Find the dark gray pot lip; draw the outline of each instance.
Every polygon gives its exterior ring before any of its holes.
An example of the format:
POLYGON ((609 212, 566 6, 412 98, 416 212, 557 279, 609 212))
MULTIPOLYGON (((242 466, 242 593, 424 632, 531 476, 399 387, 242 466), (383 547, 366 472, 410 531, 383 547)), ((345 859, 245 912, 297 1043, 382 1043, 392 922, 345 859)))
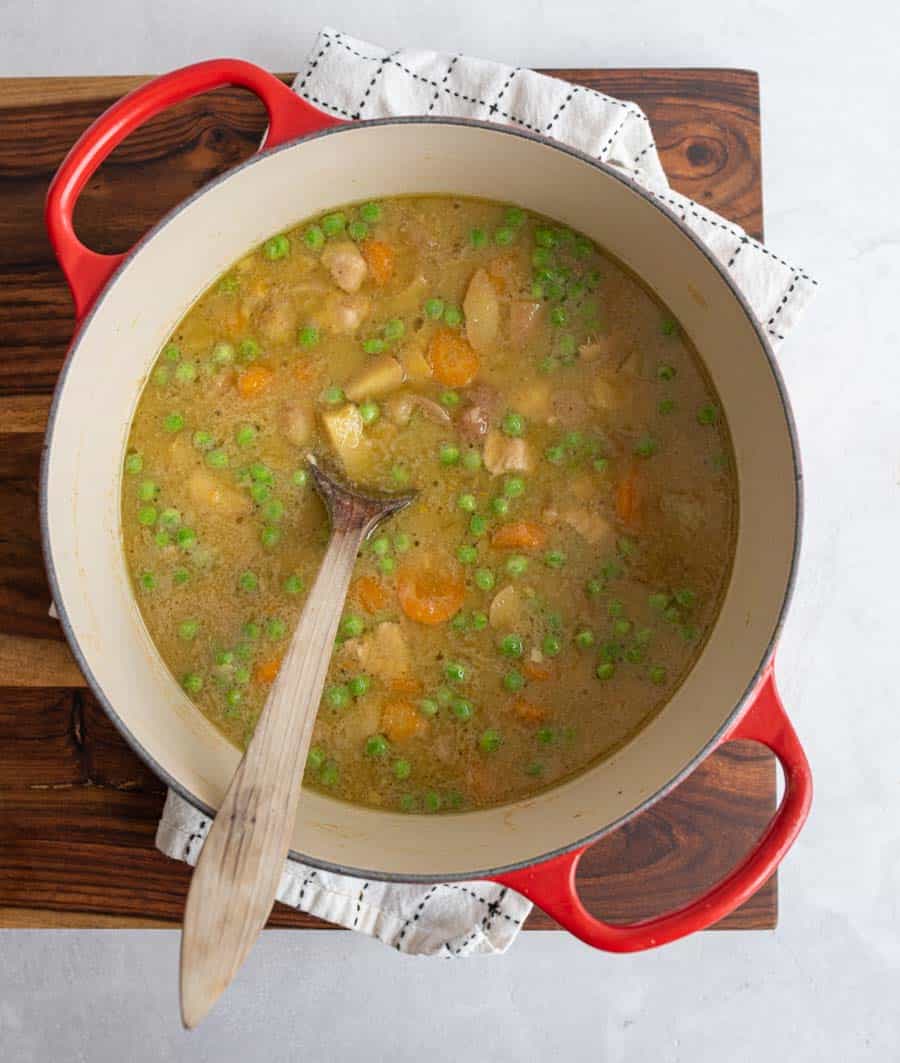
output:
POLYGON ((790 438, 795 485, 794 539, 790 569, 774 630, 758 665, 739 700, 708 742, 670 781, 624 815, 578 840, 532 858, 497 867, 444 874, 419 874, 381 871, 337 864, 290 850, 289 857, 317 868, 363 879, 425 884, 490 878, 544 862, 597 841, 656 803, 685 780, 721 741, 747 707, 773 656, 795 590, 802 533, 803 503, 803 477, 795 422, 784 381, 767 336, 732 277, 670 207, 617 168, 570 147, 529 131, 466 118, 408 116, 337 125, 284 143, 263 153, 256 154, 212 181, 177 205, 136 243, 116 269, 84 318, 78 323, 54 392, 42 453, 40 484, 40 516, 43 552, 52 597, 64 633, 77 662, 100 704, 129 746, 171 789, 212 819, 216 813, 167 772, 134 737, 105 694, 87 662, 65 608, 49 546, 48 503, 49 452, 52 445, 58 405, 72 360, 98 309, 123 270, 148 242, 194 201, 214 187, 273 154, 294 149, 298 144, 331 136, 346 136, 370 127, 415 124, 475 127, 500 135, 529 140, 578 159, 620 183, 647 202, 685 235, 721 276, 755 332, 764 353, 780 399, 790 438))

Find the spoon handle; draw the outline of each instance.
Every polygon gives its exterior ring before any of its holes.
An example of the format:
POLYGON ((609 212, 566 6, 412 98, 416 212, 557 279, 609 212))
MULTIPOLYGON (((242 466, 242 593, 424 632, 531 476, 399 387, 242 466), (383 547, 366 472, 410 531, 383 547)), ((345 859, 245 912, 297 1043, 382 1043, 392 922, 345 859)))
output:
POLYGON ((288 650, 246 752, 229 787, 203 847, 191 882, 183 925, 180 970, 182 1023, 190 1029, 199 1023, 234 977, 267 919, 275 899, 294 821, 310 740, 357 551, 371 525, 368 521, 347 527, 336 524, 324 558, 288 650))

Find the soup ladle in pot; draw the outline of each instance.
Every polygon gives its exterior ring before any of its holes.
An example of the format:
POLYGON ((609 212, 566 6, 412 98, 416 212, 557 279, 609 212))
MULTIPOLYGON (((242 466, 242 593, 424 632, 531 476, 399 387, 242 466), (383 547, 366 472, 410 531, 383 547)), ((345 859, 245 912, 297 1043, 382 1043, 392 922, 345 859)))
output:
POLYGON ((389 496, 363 493, 337 481, 309 454, 308 461, 314 483, 328 510, 332 531, 328 547, 288 649, 247 748, 212 825, 194 871, 187 900, 181 941, 180 986, 182 1021, 188 1029, 198 1025, 238 971, 271 912, 288 850, 311 736, 354 563, 361 544, 383 519, 402 510, 416 497, 412 494, 389 496))

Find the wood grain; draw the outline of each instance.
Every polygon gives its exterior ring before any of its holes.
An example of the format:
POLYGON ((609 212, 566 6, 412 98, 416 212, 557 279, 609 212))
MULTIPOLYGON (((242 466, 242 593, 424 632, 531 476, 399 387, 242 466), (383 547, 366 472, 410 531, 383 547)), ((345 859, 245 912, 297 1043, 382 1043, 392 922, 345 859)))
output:
MULTIPOLYGON (((0 926, 175 926, 183 911, 189 869, 156 853, 152 843, 165 789, 122 740, 85 686, 57 625, 47 614, 50 598, 40 550, 37 486, 44 422, 73 326, 71 300, 49 248, 41 217, 46 186, 65 153, 93 118, 145 78, 0 79, 0 686, 0 926)), ((578 879, 588 907, 611 921, 641 918, 688 899, 726 870, 759 834, 775 806, 775 768, 770 756, 743 742, 714 755, 668 798, 593 848, 582 861, 578 879)), ((762 236, 758 82, 753 72, 726 70, 562 70, 549 72, 640 105, 649 116, 666 170, 676 188, 762 236)), ((266 122, 261 103, 244 91, 225 89, 190 101, 155 119, 123 143, 88 184, 75 217, 80 237, 99 251, 124 250, 179 200, 254 151, 266 122)), ((720 926, 749 929, 774 926, 777 906, 774 880, 720 926)), ((322 927, 320 920, 276 906, 270 926, 322 927)), ((555 925, 537 911, 526 924, 537 929, 555 925)))

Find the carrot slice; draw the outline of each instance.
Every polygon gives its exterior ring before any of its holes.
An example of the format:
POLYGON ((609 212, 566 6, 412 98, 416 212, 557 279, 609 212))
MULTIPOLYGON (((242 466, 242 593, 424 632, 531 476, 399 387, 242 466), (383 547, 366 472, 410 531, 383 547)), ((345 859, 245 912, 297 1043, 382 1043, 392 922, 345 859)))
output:
POLYGON ((397 579, 397 591, 401 608, 407 617, 420 623, 431 626, 446 622, 454 616, 462 606, 465 594, 465 582, 457 565, 448 559, 442 560, 433 555, 428 555, 401 569, 397 579))
POLYGON ((427 723, 420 713, 407 701, 398 700, 387 702, 383 707, 381 717, 381 729, 391 742, 401 742, 423 735, 427 729, 427 723))
POLYGON ((638 493, 638 475, 633 466, 627 474, 617 485, 615 497, 616 516, 622 523, 633 524, 636 520, 639 502, 638 493))
POLYGON ((534 724, 543 721, 546 715, 546 711, 541 707, 523 698, 518 698, 513 704, 513 710, 520 720, 530 724, 534 724))
POLYGON ((385 608, 391 599, 389 593, 379 581, 370 576, 364 576, 357 580, 353 592, 364 609, 370 613, 375 613, 385 608))
POLYGON ((278 656, 267 661, 260 662, 256 667, 254 671, 254 677, 257 682, 263 684, 269 684, 276 678, 282 662, 282 657, 278 656))
POLYGON ((547 541, 547 532, 544 527, 534 522, 521 521, 501 525, 492 535, 491 542, 494 547, 504 549, 535 549, 543 547, 547 541))
POLYGON ((553 676, 553 670, 548 665, 528 660, 522 666, 522 670, 527 678, 532 681, 539 682, 550 680, 553 676))
POLYGON ((389 684, 392 691, 397 694, 418 695, 422 693, 424 688, 421 680, 407 674, 402 674, 396 676, 390 680, 389 684))
POLYGON ((370 239, 362 242, 360 249, 375 284, 382 287, 388 284, 392 278, 394 270, 394 247, 384 242, 370 239))
POLYGON ((462 387, 468 385, 478 373, 480 363, 477 355, 465 338, 451 328, 441 328, 435 332, 429 344, 428 355, 434 377, 440 382, 449 387, 462 387))
POLYGON ((273 372, 263 366, 251 366, 241 372, 237 379, 237 386, 239 394, 245 398, 251 398, 261 393, 271 384, 273 377, 273 372))

